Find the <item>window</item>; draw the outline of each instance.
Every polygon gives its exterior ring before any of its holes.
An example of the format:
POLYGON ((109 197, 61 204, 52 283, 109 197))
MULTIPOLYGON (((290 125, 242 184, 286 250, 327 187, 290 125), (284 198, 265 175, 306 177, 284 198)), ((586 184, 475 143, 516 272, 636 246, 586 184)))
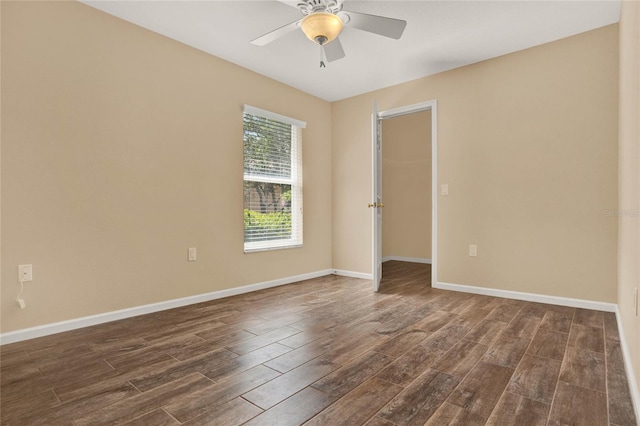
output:
POLYGON ((244 251, 249 252, 302 246, 302 174, 301 129, 305 127, 306 123, 287 117, 245 105, 243 115, 244 171, 244 251))

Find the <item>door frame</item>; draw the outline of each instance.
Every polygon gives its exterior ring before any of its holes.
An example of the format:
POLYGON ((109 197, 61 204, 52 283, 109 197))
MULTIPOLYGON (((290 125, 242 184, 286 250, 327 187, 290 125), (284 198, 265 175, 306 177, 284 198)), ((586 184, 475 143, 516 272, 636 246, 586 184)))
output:
MULTIPOLYGON (((382 168, 375 165, 379 164, 377 156, 381 155, 382 143, 382 134, 377 134, 383 120, 427 110, 431 110, 431 149, 432 153, 431 166, 432 177, 431 194, 432 217, 431 236, 432 250, 431 285, 437 284, 437 259, 438 237, 437 218, 438 184, 437 155, 438 151, 437 134, 437 99, 432 100, 396 108, 378 112, 374 101, 373 117, 375 118, 372 133, 372 157, 373 162, 372 179, 373 194, 376 194, 376 182, 382 182, 382 168), (378 137, 380 141, 380 150, 377 146, 378 137)), ((381 250, 375 250, 382 245, 381 234, 382 220, 377 221, 377 226, 381 229, 376 229, 376 218, 372 215, 372 252, 373 256, 372 267, 372 275, 374 279, 374 290, 378 291, 379 282, 375 280, 377 268, 381 265, 381 250)), ((378 209, 374 207, 372 214, 376 215, 378 209)))

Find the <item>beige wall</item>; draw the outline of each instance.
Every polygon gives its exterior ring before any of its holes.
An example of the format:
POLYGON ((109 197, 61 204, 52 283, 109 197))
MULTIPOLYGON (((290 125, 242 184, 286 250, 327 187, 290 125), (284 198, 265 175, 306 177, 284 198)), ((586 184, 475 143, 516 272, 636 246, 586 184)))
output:
POLYGON ((331 268, 331 107, 329 103, 76 2, 2 2, 2 332, 203 293, 331 268), (243 254, 242 104, 246 103, 309 122, 303 133, 304 180, 304 248, 249 254, 243 254), (34 281, 25 285, 26 310, 20 310, 13 300, 17 292, 17 264, 33 263, 34 281), (187 262, 187 247, 198 247, 198 261, 187 262))
POLYGON ((499 58, 331 104, 75 2, 2 2, 2 332, 330 268, 371 272, 370 133, 371 100, 377 99, 381 111, 437 98, 439 109, 439 182, 449 184, 450 196, 439 199, 439 281, 612 302, 616 301, 617 219, 604 213, 617 207, 618 27, 614 25, 499 58), (305 248, 246 255, 242 253, 241 108, 243 102, 308 121, 304 134, 305 248), (24 290, 28 308, 21 312, 12 301, 17 290, 16 268, 19 263, 33 263, 35 280, 24 290), (198 247, 198 262, 186 263, 186 248, 198 247), (479 244, 479 257, 467 257, 469 243, 479 244))
POLYGON ((380 111, 434 99, 438 100, 438 184, 449 184, 449 196, 438 198, 438 281, 607 302, 616 302, 617 218, 606 216, 605 211, 617 208, 618 26, 612 25, 572 37, 512 54, 334 103, 332 107, 333 131, 333 268, 371 273, 371 213, 367 207, 371 183, 371 148, 370 119, 372 100, 377 100, 380 111), (468 244, 478 244, 478 257, 468 257, 468 244))
POLYGON ((640 319, 635 315, 633 291, 640 285, 640 230, 638 213, 640 208, 640 74, 640 2, 623 1, 622 6, 620 26, 620 86, 619 177, 618 238, 619 261, 618 266, 618 303, 623 328, 634 368, 636 382, 640 384, 640 319))
POLYGON ((431 111, 420 112, 382 120, 382 188, 384 207, 382 218, 382 257, 404 257, 426 259, 431 259, 431 130, 431 111))

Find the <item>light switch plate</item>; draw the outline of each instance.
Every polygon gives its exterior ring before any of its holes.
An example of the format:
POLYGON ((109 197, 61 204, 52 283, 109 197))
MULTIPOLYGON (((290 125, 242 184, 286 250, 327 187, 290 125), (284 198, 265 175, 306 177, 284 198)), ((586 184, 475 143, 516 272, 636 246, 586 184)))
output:
POLYGON ((192 262, 197 260, 197 251, 195 247, 193 247, 188 249, 188 261, 192 262))

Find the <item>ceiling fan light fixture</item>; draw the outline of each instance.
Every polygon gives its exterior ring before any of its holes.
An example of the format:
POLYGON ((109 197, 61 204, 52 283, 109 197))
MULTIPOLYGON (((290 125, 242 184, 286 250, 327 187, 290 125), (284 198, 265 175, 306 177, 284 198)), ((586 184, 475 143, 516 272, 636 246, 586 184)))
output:
POLYGON ((340 17, 332 13, 324 12, 315 12, 307 15, 301 22, 301 28, 305 35, 312 41, 318 44, 323 45, 332 41, 340 34, 343 28, 343 23, 340 17))

